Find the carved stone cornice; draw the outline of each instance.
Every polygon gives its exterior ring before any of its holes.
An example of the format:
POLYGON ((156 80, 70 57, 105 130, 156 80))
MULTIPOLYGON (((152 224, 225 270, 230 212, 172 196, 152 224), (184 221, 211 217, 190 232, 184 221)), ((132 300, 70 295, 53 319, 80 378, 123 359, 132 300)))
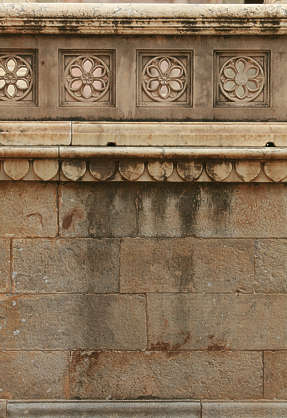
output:
POLYGON ((201 35, 271 35, 287 34, 287 7, 279 4, 261 5, 200 5, 178 4, 165 4, 164 8, 159 4, 80 4, 72 3, 64 4, 32 3, 10 4, 0 4, 0 33, 5 34, 25 33, 30 34, 73 34, 80 35, 84 34, 153 35, 188 35, 192 34, 201 35))
POLYGON ((287 182, 287 148, 207 148, 185 147, 181 148, 171 147, 76 147, 70 146, 48 147, 16 147, 6 146, 0 148, 0 180, 53 181, 82 181, 87 182, 112 181, 147 182, 151 181, 164 182, 230 182, 234 183, 243 182, 287 182))

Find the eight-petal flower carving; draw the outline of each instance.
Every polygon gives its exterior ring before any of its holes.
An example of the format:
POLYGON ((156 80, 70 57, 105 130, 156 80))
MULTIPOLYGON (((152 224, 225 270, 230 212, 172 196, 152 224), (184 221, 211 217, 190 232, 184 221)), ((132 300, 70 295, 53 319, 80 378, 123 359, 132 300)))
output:
POLYGON ((254 59, 250 57, 235 57, 228 60, 222 67, 220 71, 220 88, 225 97, 234 102, 248 102, 254 100, 263 90, 265 81, 264 72, 262 66, 254 59))
POLYGON ((105 62, 98 57, 94 56, 81 56, 74 59, 65 69, 65 88, 72 97, 78 101, 96 101, 103 97, 108 91, 110 84, 110 72, 108 67, 105 62))
POLYGON ((20 100, 24 98, 31 90, 33 82, 32 75, 32 69, 29 63, 25 60, 19 56, 2 56, 0 59, 0 100, 20 100))
POLYGON ((158 56, 160 57, 155 57, 148 61, 144 67, 143 72, 143 78, 142 85, 145 92, 153 101, 168 102, 177 100, 185 91, 187 83, 186 69, 183 63, 175 57, 167 56, 158 56))

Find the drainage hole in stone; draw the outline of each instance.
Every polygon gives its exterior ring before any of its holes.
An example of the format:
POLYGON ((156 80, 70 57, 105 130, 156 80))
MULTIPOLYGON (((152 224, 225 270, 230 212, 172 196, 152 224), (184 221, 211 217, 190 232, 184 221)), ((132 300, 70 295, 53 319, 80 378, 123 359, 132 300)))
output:
POLYGON ((108 141, 107 146, 114 147, 116 146, 116 143, 114 142, 109 142, 108 141))
POLYGON ((275 147, 276 145, 275 146, 274 142, 267 142, 265 146, 268 147, 275 147))

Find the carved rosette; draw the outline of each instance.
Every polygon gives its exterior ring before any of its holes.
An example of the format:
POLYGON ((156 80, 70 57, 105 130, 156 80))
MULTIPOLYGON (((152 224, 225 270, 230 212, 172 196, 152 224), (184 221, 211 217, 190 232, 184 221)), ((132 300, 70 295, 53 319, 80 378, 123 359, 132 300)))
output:
POLYGON ((33 72, 31 66, 28 61, 23 58, 19 56, 10 56, 6 55, 0 57, 0 100, 5 101, 19 101, 25 98, 32 89, 33 81, 33 72))
POLYGON ((173 102, 180 98, 185 91, 187 86, 187 71, 183 63, 175 57, 169 56, 158 56, 149 60, 146 64, 143 69, 142 87, 148 97, 154 101, 161 102, 173 102))
POLYGON ((252 101, 258 97, 264 88, 265 78, 264 71, 261 65, 254 59, 250 57, 243 56, 241 57, 235 57, 230 59, 221 67, 220 72, 219 83, 222 94, 229 100, 233 102, 248 102, 252 101))
POLYGON ((65 88, 69 95, 77 101, 86 102, 88 101, 95 102, 101 99, 106 94, 110 87, 110 70, 104 61, 98 57, 94 56, 78 56, 69 63, 65 68, 64 77, 65 88))

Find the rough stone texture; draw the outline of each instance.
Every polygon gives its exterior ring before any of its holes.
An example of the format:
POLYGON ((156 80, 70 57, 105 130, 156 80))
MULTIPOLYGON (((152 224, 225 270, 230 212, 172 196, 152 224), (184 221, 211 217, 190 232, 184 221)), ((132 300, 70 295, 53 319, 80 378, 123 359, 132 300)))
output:
POLYGON ((4 293, 9 291, 11 286, 10 285, 10 244, 9 240, 1 239, 0 240, 0 292, 4 293))
POLYGON ((271 402, 237 402, 202 402, 202 418, 268 418, 285 418, 287 415, 287 403, 271 402))
POLYGON ((148 294, 148 324, 150 348, 154 350, 188 350, 193 349, 226 350, 232 349, 241 350, 286 349, 287 345, 285 321, 287 314, 287 297, 283 295, 222 295, 218 294, 214 295, 166 294, 148 294))
POLYGON ((23 352, 12 351, 8 352, 0 352, 0 382, 1 398, 8 399, 44 399, 65 398, 69 395, 67 391, 68 389, 68 354, 63 352, 39 352, 35 351, 29 352, 23 352))
POLYGON ((137 203, 136 186, 129 184, 110 184, 107 188, 105 184, 99 184, 90 185, 84 184, 80 186, 72 184, 63 185, 60 189, 60 222, 61 234, 64 236, 80 236, 85 237, 89 236, 100 237, 127 236, 132 236, 136 234, 137 230, 137 224, 136 211, 137 203))
POLYGON ((22 349, 26 350, 57 349, 76 349, 80 348, 95 349, 145 349, 146 345, 145 314, 145 297, 138 295, 55 295, 43 296, 30 296, 1 297, 0 308, 0 323, 2 327, 0 335, 0 345, 2 349, 22 349))
POLYGON ((76 402, 56 402, 58 403, 46 402, 37 403, 9 402, 8 407, 8 418, 17 418, 29 415, 29 418, 37 418, 40 416, 46 418, 82 417, 87 418, 149 418, 153 417, 158 418, 165 418, 169 417, 182 418, 200 418, 200 413, 201 407, 199 402, 153 401, 132 401, 134 402, 124 401, 120 402, 114 401, 107 401, 103 402, 97 401, 92 401, 88 402, 82 401, 76 402))
POLYGON ((278 351, 270 352, 266 351, 268 352, 264 352, 264 397, 267 399, 287 399, 287 351, 278 351))
POLYGON ((29 240, 15 240, 13 251, 13 271, 12 275, 15 292, 28 293, 80 292, 97 293, 117 292, 119 289, 119 240, 114 239, 61 239, 57 240, 37 239, 29 240))
POLYGON ((286 275, 287 265, 287 241, 282 239, 277 240, 259 240, 255 242, 255 292, 274 293, 287 293, 287 287, 286 275))
POLYGON ((0 236, 9 237, 36 237, 47 236, 54 237, 57 233, 57 217, 56 194, 56 185, 46 183, 46 184, 31 183, 25 187, 19 182, 2 182, 0 190, 0 202, 1 200, 0 215, 1 220, 0 227, 0 236))
POLYGON ((172 237, 194 235, 204 237, 287 237, 287 231, 286 213, 287 197, 285 185, 265 184, 245 184, 233 185, 221 183, 212 185, 158 184, 148 184, 142 188, 139 210, 139 227, 140 235, 152 237, 172 237))
POLYGON ((82 399, 92 398, 101 399, 126 399, 149 398, 154 397, 164 399, 188 398, 201 399, 199 398, 256 399, 262 397, 262 355, 258 352, 211 353, 205 352, 181 353, 169 352, 165 353, 137 352, 74 352, 71 361, 71 398, 82 399))
POLYGON ((241 240, 195 239, 191 238, 177 239, 140 239, 127 238, 122 240, 121 249, 121 292, 139 293, 144 292, 180 292, 184 291, 205 292, 220 292, 225 293, 237 291, 251 292, 253 288, 254 245, 252 240, 241 240))

